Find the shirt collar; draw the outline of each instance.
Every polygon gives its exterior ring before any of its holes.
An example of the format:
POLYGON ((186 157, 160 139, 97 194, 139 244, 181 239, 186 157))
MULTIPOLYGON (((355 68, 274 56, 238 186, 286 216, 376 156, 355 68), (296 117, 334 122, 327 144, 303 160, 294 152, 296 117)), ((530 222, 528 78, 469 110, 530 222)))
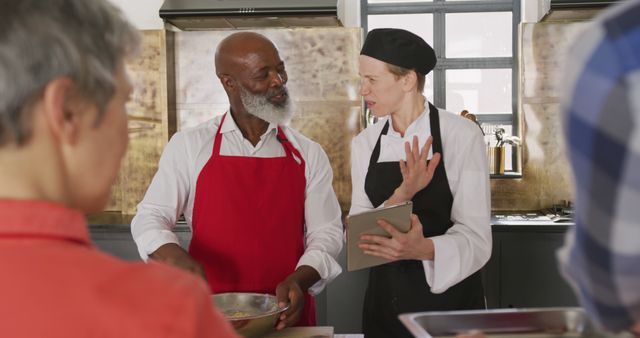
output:
MULTIPOLYGON (((225 133, 235 131, 242 133, 241 132, 238 127, 231 115, 232 114, 228 112, 226 117, 223 122, 223 124, 220 130, 220 132, 224 134, 225 133)), ((260 137, 262 138, 266 135, 270 133, 272 131, 277 129, 277 124, 271 123, 270 123, 267 129, 263 135, 260 137)))
POLYGON ((56 203, 44 201, 30 200, 12 200, 0 199, 0 237, 5 236, 36 237, 71 241, 87 245, 91 245, 86 220, 83 214, 78 211, 56 203))
MULTIPOLYGON (((423 131, 430 130, 429 109, 428 104, 425 104, 425 110, 419 115, 417 119, 410 124, 404 134, 406 139, 408 135, 409 136, 419 134, 423 131)), ((388 119, 390 126, 387 135, 392 137, 401 138, 400 133, 395 130, 393 126, 393 122, 390 115, 388 119)))

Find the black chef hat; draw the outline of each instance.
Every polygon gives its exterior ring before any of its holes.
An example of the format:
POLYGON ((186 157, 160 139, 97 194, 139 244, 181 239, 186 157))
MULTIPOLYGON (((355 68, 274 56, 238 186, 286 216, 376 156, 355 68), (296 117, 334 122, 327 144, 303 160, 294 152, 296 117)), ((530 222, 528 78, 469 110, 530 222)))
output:
POLYGON ((436 66, 436 56, 434 51, 431 46, 420 37, 413 33, 402 29, 388 28, 373 29, 368 33, 361 51, 360 55, 366 55, 387 63, 409 69, 414 69, 423 75, 427 74, 436 66))

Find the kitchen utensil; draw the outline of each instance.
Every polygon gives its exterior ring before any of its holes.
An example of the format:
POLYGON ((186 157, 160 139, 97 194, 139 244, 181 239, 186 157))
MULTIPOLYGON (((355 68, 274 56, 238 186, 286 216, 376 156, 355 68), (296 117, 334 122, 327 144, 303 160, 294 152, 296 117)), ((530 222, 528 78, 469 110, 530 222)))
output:
POLYGON ((279 314, 288 309, 288 306, 281 308, 278 307, 278 302, 275 295, 254 293, 233 292, 227 293, 216 294, 212 296, 213 301, 218 309, 224 314, 226 318, 232 325, 237 333, 247 338, 254 338, 261 337, 273 331, 279 314))
POLYGON ((541 309, 511 309, 477 310, 438 312, 427 312, 403 314, 399 316, 401 321, 415 337, 425 338, 454 337, 458 334, 466 333, 472 330, 480 330, 488 337, 534 337, 538 338, 565 337, 581 337, 587 326, 587 318, 585 312, 579 308, 545 308, 541 309))
POLYGON ((505 129, 503 128, 497 128, 495 131, 495 135, 497 142, 497 147, 501 147, 502 146, 504 142, 503 140, 505 132, 505 129))
POLYGON ((499 174, 501 175, 505 173, 506 155, 505 146, 501 146, 499 147, 488 147, 489 173, 492 174, 499 174))

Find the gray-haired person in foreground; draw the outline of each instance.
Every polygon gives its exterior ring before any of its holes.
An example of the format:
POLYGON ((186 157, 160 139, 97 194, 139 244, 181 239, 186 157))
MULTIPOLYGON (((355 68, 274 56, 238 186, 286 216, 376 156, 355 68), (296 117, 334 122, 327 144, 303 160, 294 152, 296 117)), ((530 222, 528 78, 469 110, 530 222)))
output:
POLYGON ((105 207, 128 142, 126 103, 132 91, 123 60, 137 48, 138 35, 122 14, 105 0, 0 0, 0 258, 0 336, 9 337, 237 337, 231 327, 212 306, 205 284, 196 277, 166 265, 125 262, 97 251, 89 238, 84 214, 101 211, 105 207))

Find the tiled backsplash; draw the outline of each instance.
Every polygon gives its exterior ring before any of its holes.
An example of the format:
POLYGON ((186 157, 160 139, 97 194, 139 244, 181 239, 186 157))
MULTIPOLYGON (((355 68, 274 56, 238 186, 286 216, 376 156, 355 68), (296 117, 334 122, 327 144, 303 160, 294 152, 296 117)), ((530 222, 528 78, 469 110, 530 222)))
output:
MULTIPOLYGON (((361 43, 361 30, 357 28, 309 28, 305 29, 273 29, 255 30, 271 39, 278 47, 288 74, 287 84, 296 112, 291 124, 294 128, 321 145, 329 157, 334 174, 333 187, 344 211, 350 206, 351 191, 350 170, 350 141, 361 129, 360 121, 362 102, 358 93, 358 56, 361 43)), ((178 129, 194 125, 223 113, 228 109, 227 96, 215 73, 214 62, 214 51, 219 42, 234 31, 209 31, 205 32, 175 32, 176 95, 178 129)))
POLYGON ((161 30, 141 31, 142 43, 139 52, 134 59, 126 63, 134 89, 131 100, 127 105, 129 120, 129 135, 130 139, 128 151, 123 161, 118 179, 114 186, 111 199, 106 211, 118 212, 127 215, 131 215, 135 213, 137 205, 142 198, 157 168, 157 164, 167 139, 168 130, 167 89, 167 68, 165 46, 165 32, 161 30))
MULTIPOLYGON (((217 44, 233 31, 181 32, 166 32, 162 30, 142 31, 142 52, 128 64, 135 88, 132 102, 128 105, 130 121, 129 133, 131 140, 129 150, 107 211, 131 215, 135 213, 137 203, 141 200, 156 170, 161 151, 166 143, 169 131, 189 127, 223 113, 228 109, 227 97, 215 73, 214 54, 217 44), (172 93, 175 86, 175 98, 172 93)), ((348 210, 351 194, 350 171, 350 141, 361 130, 362 102, 358 93, 358 71, 357 58, 361 44, 361 28, 311 28, 306 29, 271 29, 258 31, 273 40, 279 48, 289 76, 288 86, 296 111, 292 126, 322 146, 330 159, 334 176, 334 188, 343 210, 348 210)))
POLYGON ((497 210, 536 210, 548 207, 562 200, 572 200, 573 182, 563 143, 561 122, 560 99, 562 95, 562 76, 566 59, 566 52, 574 38, 584 26, 584 22, 542 23, 522 23, 520 32, 521 36, 520 85, 519 106, 521 117, 523 141, 523 177, 519 179, 492 179, 492 209, 497 210))
MULTIPOLYGON (((130 132, 132 140, 109 210, 131 215, 143 195, 155 170, 160 153, 167 139, 167 130, 173 126, 167 121, 172 111, 177 111, 177 128, 189 126, 227 110, 226 97, 215 75, 213 64, 213 52, 218 42, 230 32, 175 32, 175 74, 176 98, 167 97, 167 67, 171 67, 173 59, 167 57, 165 31, 143 31, 143 46, 141 54, 130 65, 135 86, 134 100, 129 106, 131 119, 130 132)), ((523 177, 519 179, 493 179, 491 183, 492 191, 492 206, 494 210, 534 210, 548 207, 562 200, 572 200, 572 179, 563 147, 559 105, 562 87, 560 81, 566 59, 566 49, 585 23, 543 23, 521 25, 520 117, 523 140, 523 177)), ((349 148, 351 139, 361 128, 361 102, 357 92, 357 59, 361 34, 359 29, 318 28, 294 30, 270 30, 262 32, 274 40, 279 47, 289 73, 289 88, 298 108, 293 126, 321 144, 330 158, 334 173, 334 187, 344 210, 350 205, 349 148)))

